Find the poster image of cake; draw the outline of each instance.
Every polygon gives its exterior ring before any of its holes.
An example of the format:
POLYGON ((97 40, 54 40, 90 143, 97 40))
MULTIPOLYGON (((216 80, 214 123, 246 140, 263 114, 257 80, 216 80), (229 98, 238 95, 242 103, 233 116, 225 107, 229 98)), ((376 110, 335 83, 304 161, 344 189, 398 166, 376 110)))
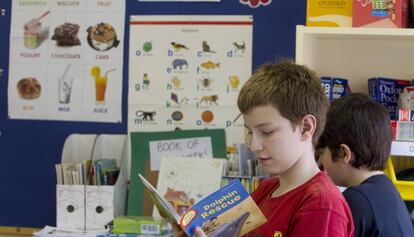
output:
POLYGON ((116 32, 114 28, 111 24, 102 22, 90 27, 87 30, 88 34, 87 39, 89 46, 97 51, 106 51, 114 47, 117 47, 119 43, 116 32))

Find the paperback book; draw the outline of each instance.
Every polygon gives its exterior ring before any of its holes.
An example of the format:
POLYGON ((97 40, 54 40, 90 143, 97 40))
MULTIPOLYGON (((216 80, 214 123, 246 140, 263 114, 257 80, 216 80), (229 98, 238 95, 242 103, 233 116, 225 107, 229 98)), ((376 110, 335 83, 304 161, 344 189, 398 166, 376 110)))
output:
POLYGON ((238 180, 234 181, 205 197, 196 203, 182 215, 179 215, 169 202, 139 173, 139 176, 161 216, 162 217, 177 228, 181 228, 189 237, 194 237, 194 231, 197 226, 201 227, 209 237, 239 236, 243 235, 265 223, 267 221, 263 214, 249 194, 238 180))
MULTIPOLYGON (((221 178, 223 174, 225 159, 215 158, 204 158, 182 157, 162 157, 160 167, 156 189, 157 189, 158 193, 166 199, 180 216, 184 214, 194 203, 196 203, 204 197, 213 192, 221 187, 221 178)), ((157 218, 160 216, 156 208, 153 208, 153 217, 157 218)))

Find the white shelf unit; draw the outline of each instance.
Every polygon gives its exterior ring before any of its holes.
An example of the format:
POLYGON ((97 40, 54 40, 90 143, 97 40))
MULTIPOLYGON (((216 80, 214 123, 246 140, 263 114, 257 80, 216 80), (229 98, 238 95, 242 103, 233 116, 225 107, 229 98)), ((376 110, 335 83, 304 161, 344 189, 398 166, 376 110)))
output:
MULTIPOLYGON (((296 31, 296 62, 307 66, 319 74, 319 76, 332 76, 347 79, 352 92, 357 92, 368 93, 368 79, 374 77, 385 77, 399 79, 414 79, 414 29, 357 28, 319 27, 313 27, 297 26, 296 31)), ((390 160, 385 171, 391 179, 405 200, 414 200, 414 182, 397 180, 394 172, 399 170, 400 159, 407 163, 407 157, 414 158, 414 143, 410 142, 393 142, 391 150, 391 156, 407 156, 390 160)), ((408 163, 414 163, 414 159, 409 159, 408 163)))
POLYGON ((392 143, 391 150, 391 155, 396 156, 405 156, 414 157, 414 142, 395 141, 395 142, 392 143))
MULTIPOLYGON (((348 79, 352 92, 357 92, 368 93, 368 79, 372 77, 385 77, 403 79, 414 79, 414 29, 358 28, 318 27, 309 27, 298 25, 296 31, 296 62, 307 66, 319 74, 319 76, 333 76, 348 79)), ((414 156, 414 143, 406 142, 398 142, 392 146, 392 155, 405 156, 414 156)))
POLYGON ((297 26, 296 31, 296 62, 307 66, 314 70, 321 76, 330 76, 341 77, 349 80, 350 87, 353 92, 357 92, 368 93, 368 86, 367 80, 372 77, 385 77, 403 79, 414 79, 414 29, 357 28, 319 27, 313 27, 297 26))

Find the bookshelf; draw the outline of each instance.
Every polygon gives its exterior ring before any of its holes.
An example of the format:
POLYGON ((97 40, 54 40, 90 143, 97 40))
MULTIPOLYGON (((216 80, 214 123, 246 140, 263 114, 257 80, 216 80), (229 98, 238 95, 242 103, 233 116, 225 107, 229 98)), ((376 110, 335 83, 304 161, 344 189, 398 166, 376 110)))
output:
MULTIPOLYGON (((368 79, 372 77, 385 77, 410 80, 414 78, 414 29, 369 28, 348 28, 326 27, 308 27, 300 25, 296 27, 296 62, 307 66, 319 74, 319 76, 333 76, 347 79, 352 92, 368 93, 368 79)), ((392 143, 391 151, 392 159, 389 160, 385 173, 389 176, 405 200, 414 200, 414 182, 397 180, 395 172, 408 167, 414 167, 414 143, 396 141, 392 143)))
POLYGON ((313 27, 307 27, 299 25, 296 29, 296 63, 307 65, 321 76, 334 76, 348 79, 352 92, 368 92, 367 79, 371 77, 386 77, 404 79, 410 79, 414 78, 414 60, 412 60, 414 55, 414 29, 358 28, 313 27))

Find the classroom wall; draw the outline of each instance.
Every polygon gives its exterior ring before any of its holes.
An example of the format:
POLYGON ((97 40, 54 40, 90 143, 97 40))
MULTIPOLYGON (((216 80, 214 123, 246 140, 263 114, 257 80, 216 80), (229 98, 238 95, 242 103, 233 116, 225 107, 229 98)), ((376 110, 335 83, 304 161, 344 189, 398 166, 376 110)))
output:
POLYGON ((219 3, 163 3, 139 2, 135 0, 126 0, 125 33, 125 38, 123 89, 122 102, 122 123, 65 122, 61 121, 15 120, 8 119, 7 93, 10 23, 11 13, 11 0, 0 0, 0 9, 6 9, 5 16, 0 16, 0 66, 4 71, 0 79, 0 206, 0 226, 41 227, 45 225, 55 225, 56 207, 56 198, 55 189, 56 180, 54 164, 59 163, 63 144, 67 136, 72 133, 104 133, 115 134, 126 133, 127 129, 126 118, 127 114, 128 60, 128 50, 129 26, 127 25, 130 15, 137 14, 149 15, 154 14, 211 14, 234 15, 254 15, 253 36, 253 69, 263 63, 273 61, 278 58, 294 58, 295 40, 295 25, 300 24, 305 24, 306 8, 306 1, 272 0, 270 5, 253 9, 245 5, 240 4, 238 0, 223 0, 219 3))

